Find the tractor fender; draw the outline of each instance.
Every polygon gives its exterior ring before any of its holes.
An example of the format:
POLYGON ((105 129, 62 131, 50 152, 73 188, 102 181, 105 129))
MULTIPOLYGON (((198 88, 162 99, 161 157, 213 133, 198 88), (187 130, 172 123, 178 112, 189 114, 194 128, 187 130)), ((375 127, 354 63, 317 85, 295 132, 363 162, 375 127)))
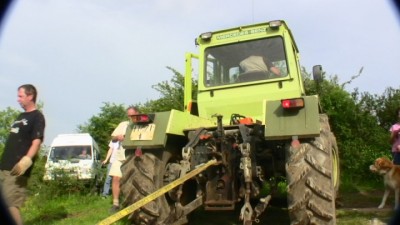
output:
POLYGON ((265 138, 269 140, 290 139, 294 136, 298 136, 299 138, 303 138, 316 137, 320 135, 319 110, 320 108, 318 95, 313 95, 311 96, 301 96, 304 100, 304 107, 296 109, 284 109, 281 104, 281 100, 265 101, 265 138))
POLYGON ((145 148, 165 148, 169 139, 179 137, 185 138, 184 130, 189 129, 194 129, 200 127, 215 126, 216 122, 214 121, 196 116, 189 113, 176 110, 172 110, 170 111, 160 112, 154 113, 153 123, 149 124, 136 124, 130 123, 127 128, 123 145, 124 149, 133 149, 138 147, 145 148))

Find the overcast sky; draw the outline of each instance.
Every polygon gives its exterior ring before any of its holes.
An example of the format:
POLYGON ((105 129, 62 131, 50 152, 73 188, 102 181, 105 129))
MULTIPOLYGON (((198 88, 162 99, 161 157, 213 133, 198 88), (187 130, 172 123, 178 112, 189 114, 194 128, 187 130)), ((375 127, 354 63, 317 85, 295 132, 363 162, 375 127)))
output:
POLYGON ((169 79, 174 75, 165 67, 169 66, 183 73, 185 52, 197 52, 193 41, 200 33, 227 28, 279 19, 285 20, 291 28, 300 51, 302 65, 310 72, 313 65, 320 64, 328 75, 338 75, 341 83, 347 81, 363 67, 362 75, 346 87, 350 91, 355 88, 374 94, 382 94, 387 87, 399 88, 400 54, 400 27, 398 14, 390 0, 282 0, 278 1, 262 0, 20 0, 14 2, 2 27, 0 41, 0 110, 10 107, 20 109, 17 101, 17 86, 30 82, 38 88, 40 101, 44 102, 44 113, 47 121, 45 144, 49 144, 57 134, 75 132, 79 124, 84 124, 92 116, 98 114, 104 102, 128 105, 159 98, 159 94, 151 86, 169 79))

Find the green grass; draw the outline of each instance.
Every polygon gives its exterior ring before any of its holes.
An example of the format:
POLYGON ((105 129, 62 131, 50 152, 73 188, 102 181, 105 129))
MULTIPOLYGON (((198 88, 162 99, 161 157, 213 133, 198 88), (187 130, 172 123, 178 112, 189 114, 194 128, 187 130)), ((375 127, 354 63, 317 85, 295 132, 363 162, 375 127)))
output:
MULTIPOLYGON (((72 195, 52 198, 49 196, 31 196, 22 209, 22 212, 25 224, 34 225, 93 225, 110 216, 109 209, 111 206, 111 198, 107 199, 102 199, 98 196, 92 195, 70 194, 72 195)), ((394 203, 392 198, 388 200, 386 207, 382 211, 376 208, 380 202, 382 195, 382 190, 372 190, 365 192, 351 192, 343 193, 342 198, 344 206, 337 209, 337 225, 363 225, 368 224, 373 218, 377 218, 381 221, 387 222, 392 217, 393 213, 392 207, 394 203)), ((239 215, 240 207, 233 211, 207 212, 201 209, 195 211, 190 217, 190 221, 189 225, 201 225, 205 224, 226 225, 239 225, 243 223, 238 219, 239 215)), ((285 225, 289 224, 289 220, 287 211, 284 205, 286 199, 278 199, 279 202, 272 203, 261 217, 261 224, 268 224, 273 221, 274 225, 280 224, 285 225)), ((126 221, 118 221, 116 225, 126 224, 126 221)))
POLYGON ((394 199, 394 194, 392 191, 387 201, 384 209, 379 209, 377 208, 381 201, 384 192, 383 181, 381 177, 377 175, 375 179, 365 179, 349 176, 341 176, 341 183, 339 195, 339 200, 340 206, 337 206, 337 225, 360 225, 371 224, 371 220, 375 218, 383 222, 388 222, 393 215, 394 199))
MULTIPOLYGON (((52 198, 49 196, 31 196, 22 209, 22 213, 24 218, 25 224, 40 225, 50 225, 52 224, 56 225, 95 224, 111 215, 109 212, 111 205, 111 198, 107 199, 102 199, 96 195, 84 195, 77 194, 73 195, 52 198)), ((122 222, 114 224, 123 224, 122 222)))
MULTIPOLYGON (((107 199, 103 199, 95 194, 91 194, 87 188, 84 188, 70 182, 60 182, 56 183, 50 183, 43 185, 32 194, 22 209, 22 213, 25 224, 32 225, 93 225, 110 216, 109 210, 112 204, 111 197, 107 199), (75 189, 67 187, 71 184, 75 189)), ((365 181, 347 177, 342 177, 341 187, 339 195, 339 201, 341 205, 337 207, 337 225, 360 225, 369 224, 372 219, 376 218, 384 222, 389 221, 393 214, 393 209, 394 203, 393 192, 389 197, 384 210, 377 209, 382 197, 383 191, 382 181, 378 179, 365 181)), ((239 220, 240 208, 243 205, 238 204, 238 207, 233 211, 225 211, 211 212, 205 211, 201 208, 193 212, 190 216, 189 225, 217 224, 220 225, 234 225, 244 224, 239 220)), ((260 224, 268 224, 281 225, 289 224, 289 220, 286 205, 286 198, 282 194, 280 197, 272 199, 270 204, 260 218, 260 224)), ((126 224, 126 217, 123 220, 113 224, 119 225, 126 224)))
POLYGON ((344 174, 343 173, 340 179, 340 192, 345 193, 351 192, 350 193, 362 191, 378 190, 383 188, 383 179, 381 176, 377 175, 373 176, 374 179, 367 179, 357 176, 352 176, 344 174))

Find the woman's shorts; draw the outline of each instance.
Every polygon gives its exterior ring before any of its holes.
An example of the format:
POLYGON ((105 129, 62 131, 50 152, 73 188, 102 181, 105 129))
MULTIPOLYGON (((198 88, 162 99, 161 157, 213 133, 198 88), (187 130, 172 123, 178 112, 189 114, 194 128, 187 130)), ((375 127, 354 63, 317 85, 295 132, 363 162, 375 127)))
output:
POLYGON ((113 176, 122 177, 121 167, 122 163, 121 161, 117 160, 115 160, 112 164, 110 169, 109 176, 113 176))

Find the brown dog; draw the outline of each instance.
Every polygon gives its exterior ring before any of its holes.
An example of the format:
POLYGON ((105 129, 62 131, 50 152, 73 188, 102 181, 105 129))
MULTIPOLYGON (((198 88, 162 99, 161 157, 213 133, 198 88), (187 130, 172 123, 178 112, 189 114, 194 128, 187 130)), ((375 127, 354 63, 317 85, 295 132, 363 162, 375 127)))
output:
POLYGON ((381 157, 381 158, 376 159, 374 164, 370 166, 370 170, 375 173, 377 173, 383 176, 384 178, 384 182, 385 190, 381 204, 377 207, 380 209, 383 208, 386 202, 388 196, 391 189, 394 190, 395 194, 395 209, 397 209, 399 205, 400 183, 400 166, 394 165, 392 161, 385 157, 381 157))

